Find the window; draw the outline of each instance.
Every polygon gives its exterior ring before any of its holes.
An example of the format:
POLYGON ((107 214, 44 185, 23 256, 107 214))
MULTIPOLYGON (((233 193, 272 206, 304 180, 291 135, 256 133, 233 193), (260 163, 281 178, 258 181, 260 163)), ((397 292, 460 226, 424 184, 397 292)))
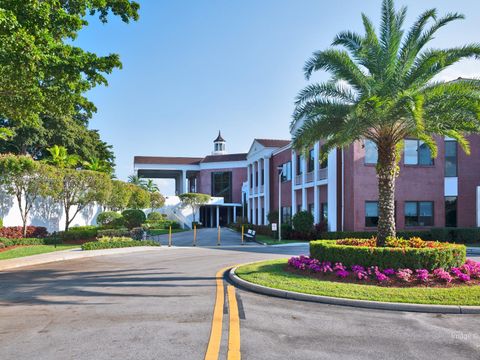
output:
POLYGON ((445 177, 457 177, 457 142, 455 141, 447 140, 449 141, 445 141, 445 177))
POLYGON ((457 197, 445 197, 445 226, 448 227, 457 227, 457 197))
POLYGON ((250 187, 253 188, 253 174, 254 173, 250 172, 250 187))
POLYGON ((420 140, 410 139, 406 139, 404 142, 404 164, 409 165, 433 165, 433 161, 430 150, 424 142, 420 140))
POLYGON ((433 215, 433 202, 427 201, 421 202, 405 202, 405 226, 433 226, 434 222, 433 215))
POLYGON ((297 204, 297 213, 301 212, 302 210, 302 205, 301 204, 297 204))
POLYGON ((308 212, 314 216, 315 216, 314 213, 314 204, 308 204, 308 212))
POLYGON ((232 172, 213 172, 211 176, 212 176, 211 187, 211 195, 217 197, 223 197, 225 203, 232 203, 232 172))
POLYGON ((260 225, 264 225, 265 213, 265 211, 263 207, 261 210, 261 218, 259 222, 258 222, 260 225))
POLYGON ((307 172, 313 172, 314 170, 314 149, 310 149, 309 153, 308 164, 307 172))
POLYGON ((255 185, 258 186, 259 185, 258 182, 258 173, 259 175, 258 170, 257 168, 255 175, 255 185))
POLYGON ((282 223, 286 224, 290 224, 291 223, 292 215, 291 211, 291 207, 283 207, 281 208, 282 214, 282 223))
POLYGON ((378 225, 378 202, 376 201, 369 201, 365 202, 365 226, 368 227, 377 227, 378 225))
POLYGON ((302 161, 302 157, 299 155, 297 155, 296 171, 296 175, 301 175, 303 171, 301 170, 303 170, 302 161))
POLYGON ((328 203, 321 203, 321 220, 326 222, 328 218, 328 203))
POLYGON ((378 152, 376 144, 373 141, 369 140, 365 140, 364 144, 365 152, 365 164, 377 164, 378 160, 378 152))
POLYGON ((264 171, 261 171, 261 185, 264 185, 264 171))
POLYGON ((287 162, 282 165, 282 171, 281 180, 282 182, 291 181, 292 175, 292 166, 291 162, 287 162))

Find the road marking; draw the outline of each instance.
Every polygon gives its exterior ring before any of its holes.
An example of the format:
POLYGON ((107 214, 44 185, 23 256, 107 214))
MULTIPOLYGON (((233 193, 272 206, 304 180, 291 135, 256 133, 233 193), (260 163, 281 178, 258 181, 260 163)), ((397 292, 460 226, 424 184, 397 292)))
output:
POLYGON ((237 301, 234 287, 228 284, 227 290, 228 294, 229 312, 229 332, 228 349, 227 360, 241 360, 240 345, 240 322, 237 301))
POLYGON ((205 360, 217 360, 219 355, 220 346, 222 333, 223 311, 224 305, 224 295, 223 274, 229 268, 223 268, 217 272, 216 277, 216 299, 215 303, 210 336, 206 354, 205 356, 205 360))

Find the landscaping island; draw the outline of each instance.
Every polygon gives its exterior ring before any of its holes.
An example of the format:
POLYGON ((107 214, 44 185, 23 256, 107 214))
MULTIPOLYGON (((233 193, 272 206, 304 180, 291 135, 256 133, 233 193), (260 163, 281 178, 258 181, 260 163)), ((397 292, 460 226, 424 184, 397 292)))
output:
POLYGON ((375 240, 352 239, 338 240, 322 240, 310 242, 311 257, 303 256, 244 265, 237 268, 235 274, 245 281, 271 288, 307 294, 350 299, 384 302, 465 306, 480 305, 480 263, 465 259, 465 247, 460 245, 427 241, 414 238, 408 240, 399 239, 391 240, 386 247, 376 247, 375 240))

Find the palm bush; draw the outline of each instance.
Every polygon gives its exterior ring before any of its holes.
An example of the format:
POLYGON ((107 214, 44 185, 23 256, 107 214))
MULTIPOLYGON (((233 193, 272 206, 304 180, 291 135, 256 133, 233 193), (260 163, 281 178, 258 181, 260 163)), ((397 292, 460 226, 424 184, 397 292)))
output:
POLYGON ((438 152, 434 135, 446 136, 456 139, 466 153, 471 152, 465 134, 480 132, 480 84, 479 80, 435 81, 435 77, 446 68, 466 58, 478 58, 480 54, 480 44, 472 44, 446 49, 426 49, 438 30, 450 23, 463 18, 462 14, 452 13, 439 18, 436 9, 430 9, 421 14, 408 31, 404 32, 403 25, 406 15, 406 7, 396 11, 393 0, 383 0, 380 26, 378 34, 368 16, 361 14, 366 34, 362 35, 349 31, 340 32, 335 38, 331 48, 316 52, 306 63, 304 69, 307 80, 316 71, 323 70, 332 74, 329 81, 309 85, 298 94, 292 124, 295 149, 305 152, 317 141, 322 139, 322 157, 326 157, 328 152, 338 147, 348 147, 355 141, 367 139, 375 143, 378 151, 377 173, 379 200, 378 244, 383 246, 387 236, 395 236, 394 200, 395 180, 399 172, 398 164, 404 137, 420 138, 430 149, 433 157, 438 152))

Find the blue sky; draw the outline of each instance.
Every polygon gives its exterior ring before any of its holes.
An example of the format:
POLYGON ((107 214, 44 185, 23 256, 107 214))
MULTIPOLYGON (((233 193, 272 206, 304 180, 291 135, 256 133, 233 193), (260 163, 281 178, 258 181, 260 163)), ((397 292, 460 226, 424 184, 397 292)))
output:
MULTIPOLYGON (((114 18, 106 26, 92 19, 89 27, 82 31, 76 43, 86 49, 100 54, 119 53, 124 67, 108 76, 110 86, 95 88, 88 96, 99 108, 91 123, 91 128, 99 129, 103 139, 113 145, 117 159, 117 177, 124 179, 133 172, 133 155, 182 156, 203 156, 212 152, 212 142, 221 128, 229 152, 246 152, 253 138, 289 138, 288 127, 296 93, 307 84, 302 73, 303 64, 313 51, 327 48, 335 35, 342 30, 362 31, 360 13, 365 12, 378 25, 381 0, 343 0, 337 1, 302 0, 141 0, 140 21, 127 25, 114 18)), ((422 10, 436 6, 440 14, 456 11, 466 15, 466 20, 457 22, 441 30, 433 44, 437 47, 455 46, 480 41, 480 2, 476 0, 444 0, 398 1, 396 5, 407 5, 409 9, 407 25, 411 23, 422 10)), ((480 76, 480 62, 468 61, 448 70, 443 77, 450 80, 459 76, 480 76)), ((322 80, 326 75, 318 73, 313 80, 322 80)))

